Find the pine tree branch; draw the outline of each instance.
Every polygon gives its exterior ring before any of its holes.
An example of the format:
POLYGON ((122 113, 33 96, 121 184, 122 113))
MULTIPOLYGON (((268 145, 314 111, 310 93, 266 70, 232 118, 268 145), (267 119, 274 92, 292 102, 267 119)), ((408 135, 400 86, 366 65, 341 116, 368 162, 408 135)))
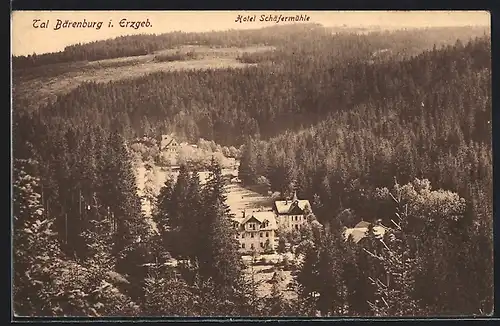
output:
POLYGON ((391 222, 395 225, 397 229, 402 230, 401 226, 399 226, 401 225, 397 223, 392 219, 391 218, 391 222))
POLYGON ((373 253, 369 251, 365 248, 362 249, 371 256, 381 261, 384 261, 384 258, 380 256, 378 256, 373 253))
POLYGON ((399 204, 399 202, 394 196, 392 193, 389 193, 389 194, 396 204, 399 204))

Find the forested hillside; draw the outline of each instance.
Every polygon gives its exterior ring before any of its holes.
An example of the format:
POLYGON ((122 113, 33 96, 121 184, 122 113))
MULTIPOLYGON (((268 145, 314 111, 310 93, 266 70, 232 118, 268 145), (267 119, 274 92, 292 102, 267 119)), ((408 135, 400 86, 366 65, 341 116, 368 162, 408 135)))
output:
MULTIPOLYGON (((240 175, 245 182, 252 183, 261 175, 268 176, 272 190, 290 193, 294 180, 302 195, 309 198, 316 194, 324 194, 323 202, 333 205, 327 211, 335 211, 343 205, 350 207, 361 201, 355 198, 349 199, 348 184, 353 181, 371 187, 391 185, 395 177, 405 183, 416 177, 424 176, 447 189, 465 193, 471 179, 491 182, 491 102, 490 45, 488 38, 473 40, 465 45, 458 43, 448 49, 428 51, 410 60, 365 66, 357 72, 363 78, 351 78, 360 82, 357 86, 351 86, 356 95, 341 93, 341 101, 350 103, 350 109, 334 109, 324 112, 322 121, 297 133, 288 131, 268 140, 260 139, 247 140, 241 164, 240 175)), ((491 183, 480 188, 491 189, 491 183)), ((374 215, 369 208, 366 214, 374 215)))
POLYGON ((88 60, 134 55, 179 44, 196 42, 213 46, 239 46, 257 43, 278 46, 275 51, 243 56, 239 60, 259 63, 254 67, 163 72, 109 83, 86 83, 35 111, 25 110, 22 100, 13 104, 14 203, 14 310, 21 315, 69 316, 166 315, 298 316, 391 316, 461 314, 488 314, 493 310, 492 253, 491 38, 475 29, 412 30, 389 33, 332 35, 332 31, 315 25, 248 31, 235 31, 200 34, 178 33, 155 36, 134 36, 70 47, 59 54, 16 59, 23 68, 73 60, 88 60), (270 298, 256 298, 255 282, 244 278, 230 224, 220 167, 212 159, 208 183, 201 185, 195 172, 183 165, 177 181, 167 180, 152 210, 160 232, 154 232, 145 221, 137 192, 128 140, 136 136, 152 136, 173 131, 194 143, 201 137, 225 146, 242 146, 240 178, 248 187, 265 178, 284 198, 294 191, 312 202, 312 217, 324 226, 310 226, 300 230, 298 252, 304 256, 292 288, 298 299, 286 300, 275 287, 270 298), (340 232, 363 219, 391 227, 381 243, 370 230, 361 246, 344 241, 340 232), (171 256, 179 260, 177 271, 165 265, 171 256))
MULTIPOLYGON (((123 36, 112 39, 68 46, 62 51, 54 53, 23 56, 14 57, 13 64, 15 69, 26 68, 58 63, 80 61, 90 61, 149 54, 159 50, 171 48, 179 45, 192 44, 219 47, 242 47, 254 44, 281 46, 289 46, 291 39, 308 40, 312 43, 317 43, 331 37, 332 33, 343 32, 340 28, 326 28, 318 24, 299 24, 290 26, 276 26, 253 30, 235 30, 197 33, 175 32, 157 35, 137 35, 123 36)), ((483 33, 487 29, 480 27, 473 28, 467 27, 453 27, 449 28, 438 28, 427 30, 397 32, 385 38, 384 42, 387 46, 399 43, 409 50, 413 50, 443 42, 448 43, 460 38, 466 39, 483 33)))
POLYGON ((314 198, 313 211, 320 222, 328 225, 352 227, 361 219, 393 226, 396 208, 410 210, 406 231, 421 248, 418 256, 425 257, 436 264, 417 263, 413 268, 428 277, 423 279, 427 284, 442 284, 425 290, 427 297, 421 302, 428 302, 430 297, 442 302, 442 312, 467 311, 492 294, 485 284, 491 280, 493 176, 492 163, 490 42, 486 37, 445 49, 426 52, 410 60, 381 64, 376 70, 366 69, 363 87, 355 87, 361 92, 366 91, 365 99, 348 110, 335 112, 318 124, 299 133, 287 132, 268 140, 248 139, 243 149, 239 177, 248 184, 254 184, 261 175, 269 180, 271 189, 289 197, 295 189, 300 198, 314 198), (388 195, 391 188, 396 193, 405 193, 401 202, 393 202, 388 195), (341 213, 347 208, 350 215, 346 220, 341 213), (470 285, 470 278, 481 281, 470 285), (446 274, 448 279, 439 281, 446 274))
MULTIPOLYGON (((60 95, 56 101, 41 109, 41 115, 49 117, 53 115, 79 123, 85 121, 96 123, 106 129, 116 128, 127 137, 173 130, 194 142, 201 137, 225 145, 241 145, 246 135, 260 135, 265 138, 280 134, 283 130, 300 128, 320 121, 333 112, 348 110, 359 104, 398 96, 405 97, 413 86, 404 84, 405 75, 415 79, 413 83, 425 85, 419 92, 428 91, 432 81, 440 78, 443 71, 439 62, 435 63, 441 70, 434 72, 423 57, 412 59, 410 63, 393 67, 393 63, 405 57, 401 50, 408 45, 401 42, 389 45, 393 38, 404 37, 400 35, 388 33, 376 35, 362 35, 350 34, 318 40, 311 38, 301 38, 283 48, 270 53, 261 65, 240 69, 198 70, 154 73, 139 78, 106 83, 86 83, 66 95, 60 95), (383 56, 374 56, 380 49, 387 49, 389 53, 383 56)), ((484 62, 484 58, 471 53, 469 63, 475 66, 484 62)), ((411 32, 407 37, 410 44, 420 48, 419 42, 413 43, 411 32)), ((447 49, 442 52, 441 61, 445 64, 447 49)), ((414 101, 423 100, 423 95, 414 101)), ((457 66, 457 72, 464 68, 457 66)))

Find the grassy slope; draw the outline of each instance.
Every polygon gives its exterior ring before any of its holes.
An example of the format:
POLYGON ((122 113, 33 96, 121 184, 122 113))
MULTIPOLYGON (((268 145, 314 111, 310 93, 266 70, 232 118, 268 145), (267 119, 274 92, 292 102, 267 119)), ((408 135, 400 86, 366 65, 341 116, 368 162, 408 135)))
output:
POLYGON ((253 46, 242 48, 213 48, 201 46, 185 46, 177 48, 164 50, 154 54, 134 57, 128 57, 87 62, 66 63, 31 69, 23 71, 13 71, 13 97, 15 102, 20 99, 27 108, 33 109, 46 103, 50 99, 55 100, 56 96, 68 92, 85 82, 96 82, 101 83, 133 78, 159 71, 165 71, 195 69, 218 69, 231 67, 240 68, 248 65, 238 61, 237 57, 242 53, 247 53, 272 50, 272 47, 264 46, 253 46), (158 62, 154 60, 156 54, 176 53, 178 51, 194 51, 200 55, 199 59, 169 62, 158 62))

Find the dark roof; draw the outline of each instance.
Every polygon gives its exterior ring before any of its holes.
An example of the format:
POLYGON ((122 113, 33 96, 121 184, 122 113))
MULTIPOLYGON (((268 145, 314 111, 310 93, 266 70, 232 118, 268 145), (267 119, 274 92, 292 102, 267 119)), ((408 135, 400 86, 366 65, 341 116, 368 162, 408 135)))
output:
POLYGON ((311 206, 308 200, 298 200, 294 201, 290 200, 284 200, 280 201, 275 201, 275 206, 278 213, 279 214, 288 214, 292 212, 293 210, 298 208, 302 211, 304 211, 306 206, 310 206, 308 207, 311 208, 311 206))

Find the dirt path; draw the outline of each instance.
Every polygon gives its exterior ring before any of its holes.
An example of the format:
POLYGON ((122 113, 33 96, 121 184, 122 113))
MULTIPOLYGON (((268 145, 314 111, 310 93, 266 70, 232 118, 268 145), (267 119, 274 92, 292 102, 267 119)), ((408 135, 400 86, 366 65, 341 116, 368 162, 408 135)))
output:
MULTIPOLYGON (((226 185, 227 203, 230 207, 232 213, 236 216, 241 216, 243 210, 255 210, 261 208, 270 210, 272 201, 270 197, 262 195, 255 191, 243 187, 238 183, 234 182, 230 182, 226 185)), ((138 189, 138 193, 141 197, 148 191, 156 197, 164 183, 167 177, 167 172, 159 167, 155 165, 151 171, 146 171, 144 164, 140 163, 136 169, 136 177, 138 189)), ((148 200, 143 200, 143 210, 145 215, 149 217, 151 213, 151 206, 148 200)), ((238 173, 237 169, 222 169, 223 175, 229 175, 236 177, 238 173)), ((199 174, 201 183, 204 184, 208 176, 208 171, 201 171, 199 174)), ((177 176, 177 173, 172 173, 174 178, 177 176)))
POLYGON ((226 186, 227 192, 227 202, 231 209, 231 212, 237 217, 241 216, 243 210, 249 211, 250 210, 256 210, 261 208, 265 210, 271 209, 272 205, 272 200, 269 196, 264 196, 252 190, 243 187, 238 183, 231 183, 226 186))

